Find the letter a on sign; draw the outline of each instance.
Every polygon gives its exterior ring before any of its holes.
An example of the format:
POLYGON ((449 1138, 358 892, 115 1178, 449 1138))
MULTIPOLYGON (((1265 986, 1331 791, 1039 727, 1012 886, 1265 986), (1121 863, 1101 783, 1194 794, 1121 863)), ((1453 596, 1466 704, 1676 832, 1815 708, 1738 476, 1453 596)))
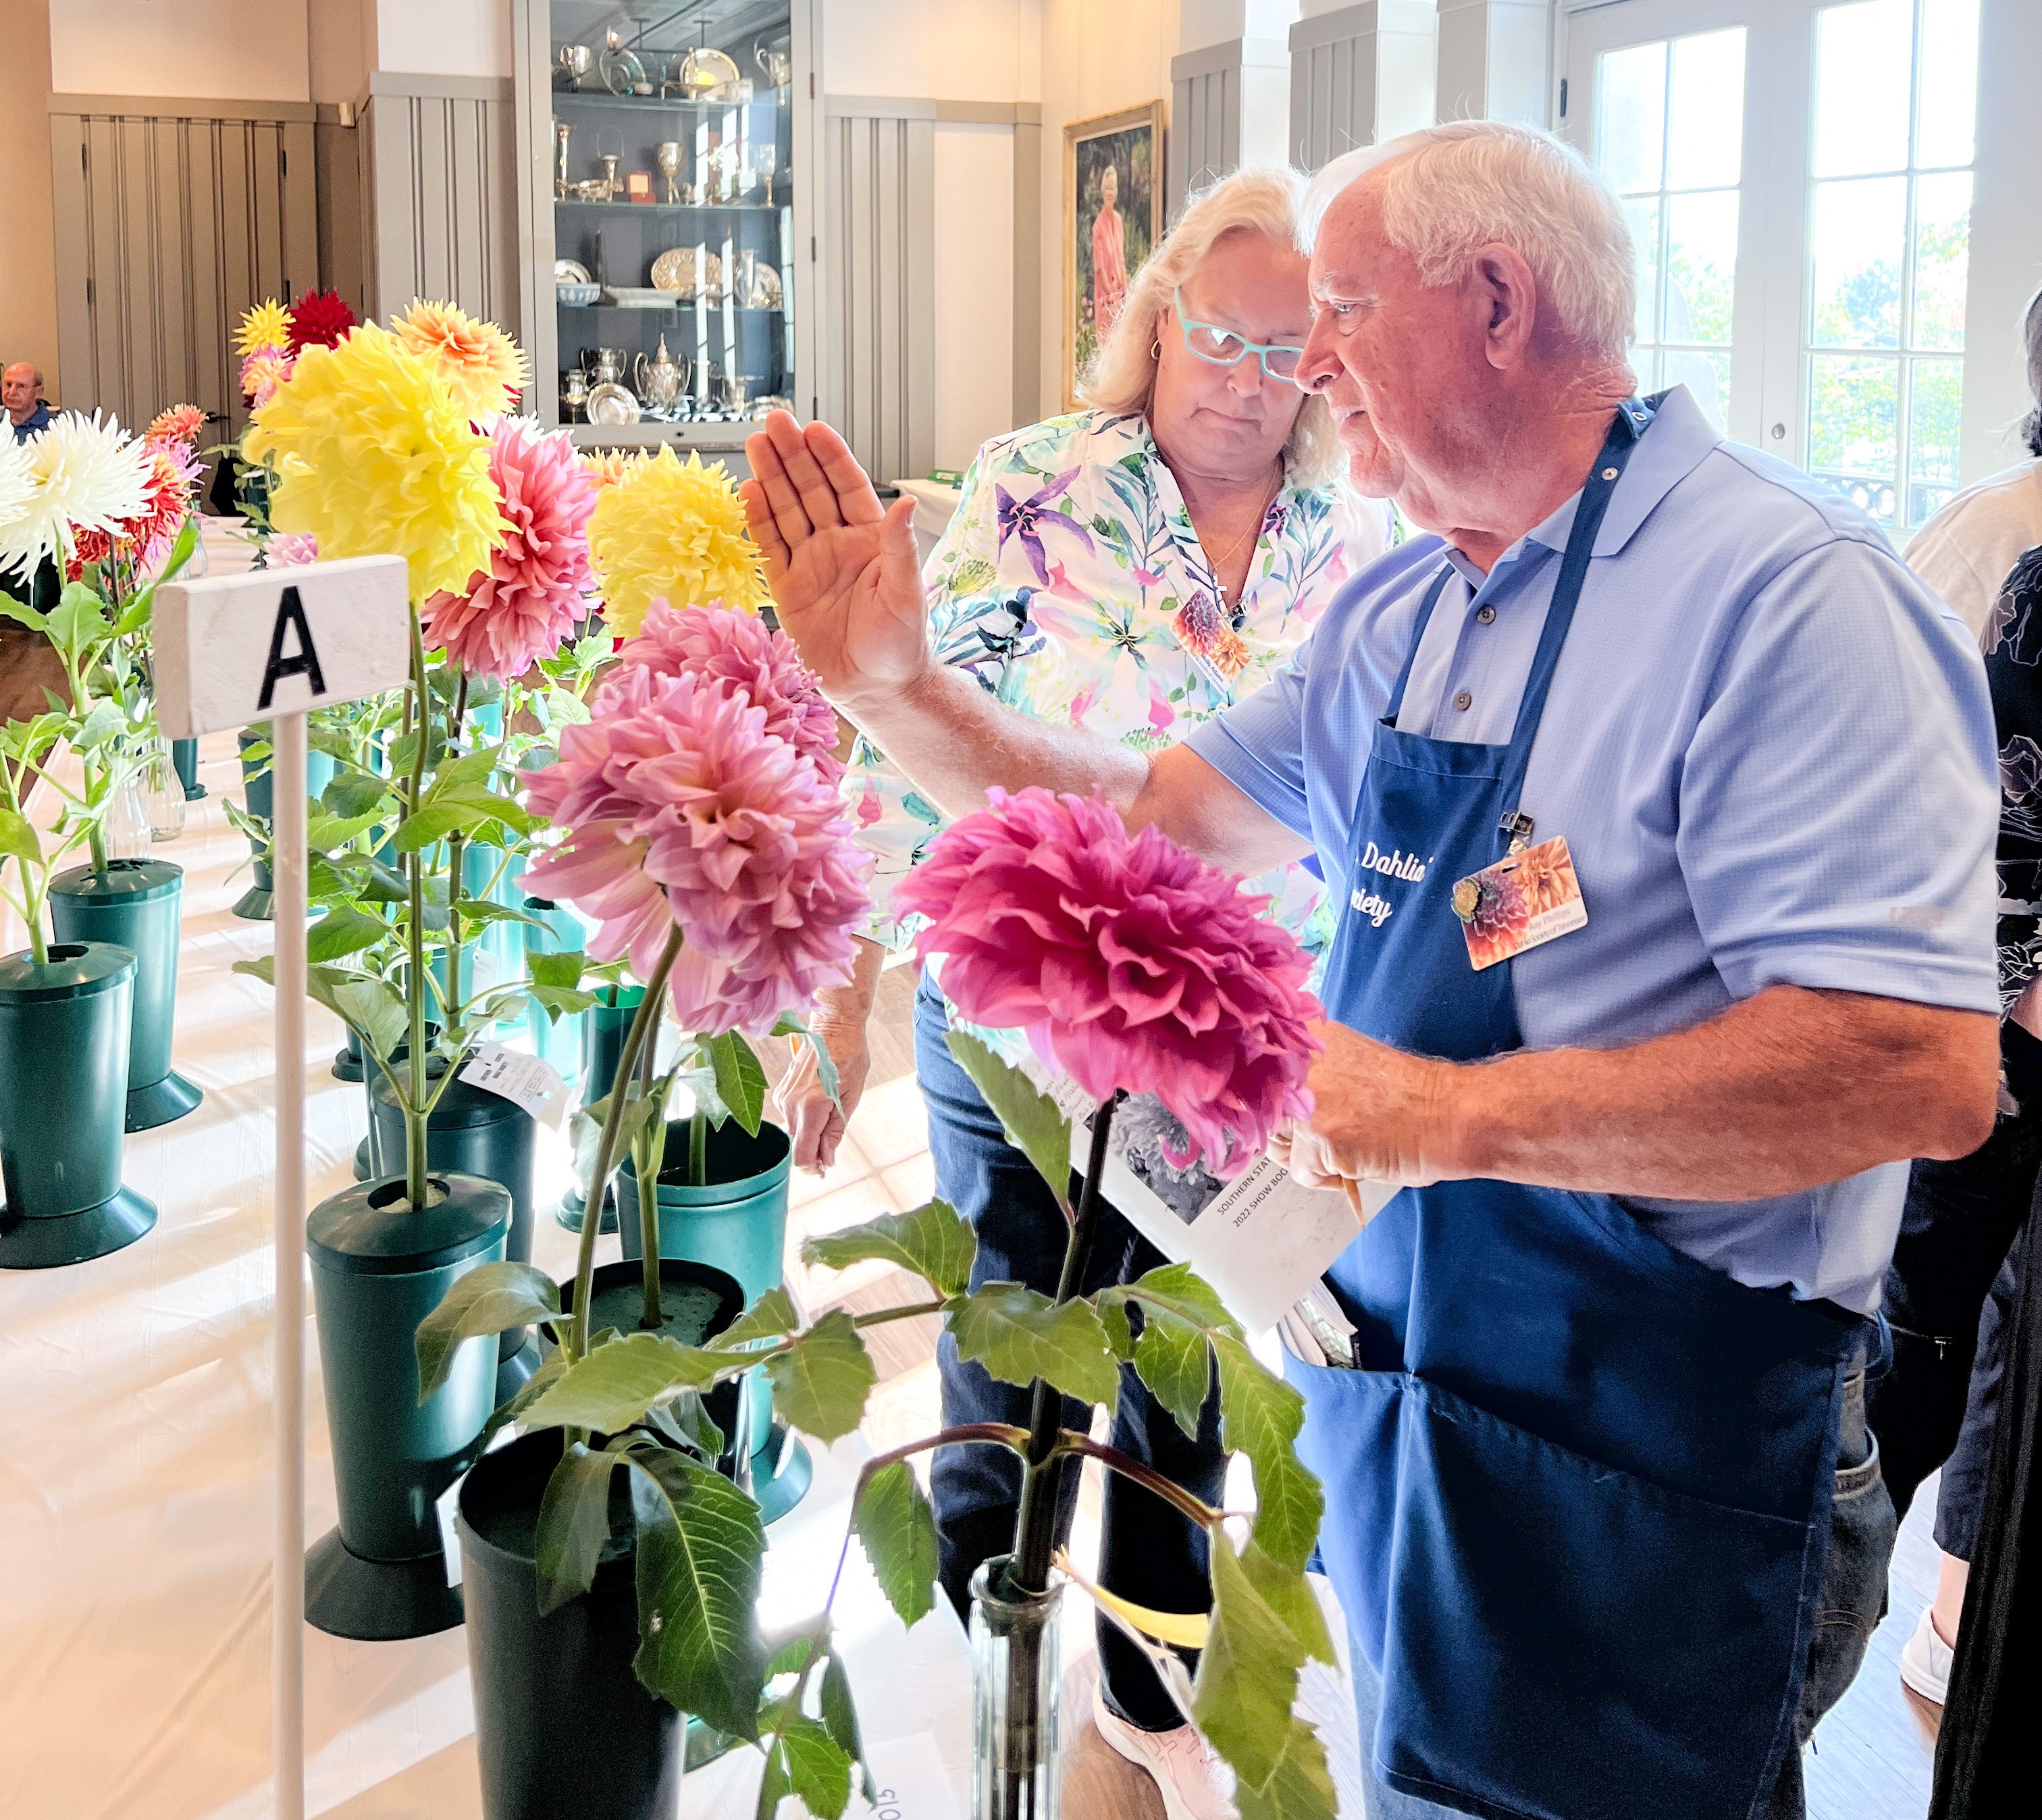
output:
POLYGON ((159 721, 166 736, 185 739, 400 687, 409 674, 408 569, 401 557, 368 556, 163 586, 158 591, 154 612, 159 721))

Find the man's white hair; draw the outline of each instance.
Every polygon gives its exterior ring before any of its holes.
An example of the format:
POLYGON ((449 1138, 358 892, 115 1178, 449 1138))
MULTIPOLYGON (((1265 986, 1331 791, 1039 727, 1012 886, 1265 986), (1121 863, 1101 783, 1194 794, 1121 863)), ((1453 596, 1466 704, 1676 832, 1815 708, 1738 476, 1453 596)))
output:
POLYGON ((1311 181, 1299 216, 1298 244, 1308 254, 1331 204, 1357 179, 1380 167, 1383 228, 1389 243, 1413 256, 1427 285, 1454 285, 1466 276, 1482 246, 1501 243, 1517 251, 1532 268, 1539 296, 1567 338, 1586 350, 1622 358, 1635 335, 1635 282, 1632 239, 1616 194, 1571 148, 1542 131, 1500 121, 1466 120, 1444 124, 1344 154, 1320 169, 1311 181))

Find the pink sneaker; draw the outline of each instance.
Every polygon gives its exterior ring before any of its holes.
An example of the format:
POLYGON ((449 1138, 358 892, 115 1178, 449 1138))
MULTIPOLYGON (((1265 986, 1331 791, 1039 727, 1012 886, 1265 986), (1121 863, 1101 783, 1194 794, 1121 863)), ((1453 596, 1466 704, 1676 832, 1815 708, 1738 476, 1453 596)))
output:
POLYGON ((1166 1732, 1147 1732, 1122 1720, 1107 1707, 1099 1689, 1094 1688, 1093 1718, 1100 1736, 1117 1754, 1149 1774, 1160 1790, 1168 1820, 1238 1820, 1231 1798, 1234 1774, 1192 1726, 1187 1723, 1166 1732))

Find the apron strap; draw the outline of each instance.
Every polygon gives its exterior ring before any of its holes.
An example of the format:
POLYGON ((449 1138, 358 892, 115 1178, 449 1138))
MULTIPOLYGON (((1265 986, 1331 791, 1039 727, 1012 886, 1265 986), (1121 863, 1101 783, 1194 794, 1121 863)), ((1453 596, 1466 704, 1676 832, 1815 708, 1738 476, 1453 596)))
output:
POLYGON ((1451 562, 1444 563, 1423 598, 1403 664, 1381 722, 1394 728, 1398 717, 1414 661, 1432 614, 1446 586, 1455 572, 1451 562))

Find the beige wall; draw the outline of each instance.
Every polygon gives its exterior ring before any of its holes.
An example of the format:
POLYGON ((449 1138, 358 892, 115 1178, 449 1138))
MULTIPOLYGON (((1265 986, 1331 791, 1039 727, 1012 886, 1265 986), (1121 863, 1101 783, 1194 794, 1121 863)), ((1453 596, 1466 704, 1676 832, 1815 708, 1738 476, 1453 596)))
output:
POLYGON ((48 0, 0 0, 0 42, 8 46, 8 78, 0 86, 0 172, 5 172, 9 196, 4 250, 0 251, 0 364, 28 359, 42 368, 52 400, 60 400, 48 107, 50 67, 48 0))
POLYGON ((308 0, 53 0, 48 10, 52 82, 57 93, 266 101, 308 101, 308 0))

